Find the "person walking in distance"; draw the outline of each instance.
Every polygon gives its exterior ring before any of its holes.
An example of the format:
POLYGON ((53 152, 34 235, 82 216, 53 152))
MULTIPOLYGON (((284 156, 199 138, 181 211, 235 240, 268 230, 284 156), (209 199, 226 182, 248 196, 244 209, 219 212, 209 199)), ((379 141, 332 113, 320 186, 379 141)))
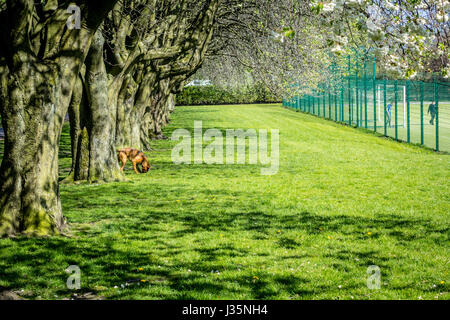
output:
POLYGON ((434 125, 434 121, 436 114, 436 108, 434 104, 432 102, 429 106, 427 114, 430 114, 431 118, 429 122, 432 125, 434 125))
POLYGON ((386 119, 389 126, 390 128, 391 126, 391 117, 392 105, 389 103, 386 108, 386 111, 387 119, 386 119))

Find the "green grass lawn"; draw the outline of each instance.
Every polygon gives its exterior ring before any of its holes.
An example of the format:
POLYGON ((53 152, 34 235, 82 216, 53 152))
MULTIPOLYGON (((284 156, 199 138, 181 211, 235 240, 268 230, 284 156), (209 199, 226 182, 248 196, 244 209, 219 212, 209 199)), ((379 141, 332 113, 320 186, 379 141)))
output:
MULTIPOLYGON (((30 298, 55 299, 70 297, 73 292, 67 289, 65 268, 74 263, 81 268, 81 292, 92 292, 110 299, 430 299, 449 299, 450 241, 450 157, 418 147, 396 142, 328 121, 273 105, 248 105, 244 106, 218 106, 178 107, 166 132, 168 137, 175 128, 193 128, 193 120, 203 120, 203 128, 280 129, 280 167, 277 175, 260 176, 261 165, 174 165, 170 158, 174 140, 153 142, 154 151, 148 153, 152 166, 149 175, 135 175, 128 166, 128 182, 97 185, 61 185, 61 195, 64 213, 70 224, 73 236, 35 239, 22 237, 0 240, 0 285, 13 290, 24 290, 30 298), (371 265, 378 265, 381 271, 381 290, 368 289, 366 269, 371 265)), ((70 164, 70 143, 66 126, 61 141, 61 177, 67 175, 70 164)))

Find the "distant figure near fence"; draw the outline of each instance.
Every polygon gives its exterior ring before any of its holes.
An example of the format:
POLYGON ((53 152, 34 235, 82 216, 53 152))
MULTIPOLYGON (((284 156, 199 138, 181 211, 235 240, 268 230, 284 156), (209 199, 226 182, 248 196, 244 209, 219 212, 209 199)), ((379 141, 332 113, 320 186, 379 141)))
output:
POLYGON ((391 117, 392 105, 389 103, 387 106, 386 110, 387 116, 387 122, 390 128, 391 126, 391 117))
POLYGON ((429 122, 432 125, 434 125, 434 121, 436 114, 436 108, 434 104, 432 102, 429 106, 427 114, 430 114, 431 118, 429 122))

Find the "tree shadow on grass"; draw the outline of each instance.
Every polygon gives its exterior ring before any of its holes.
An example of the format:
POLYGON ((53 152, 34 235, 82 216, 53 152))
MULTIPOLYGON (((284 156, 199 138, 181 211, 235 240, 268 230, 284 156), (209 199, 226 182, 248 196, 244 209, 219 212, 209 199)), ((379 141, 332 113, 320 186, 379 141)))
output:
MULTIPOLYGON (((391 241, 407 244, 433 235, 437 244, 442 245, 448 240, 448 227, 434 224, 430 221, 390 215, 380 215, 375 218, 358 217, 341 215, 325 216, 304 212, 274 215, 269 211, 248 211, 230 210, 226 212, 217 212, 207 209, 193 214, 186 203, 183 211, 155 211, 152 207, 121 214, 119 219, 114 218, 113 204, 107 226, 90 234, 90 229, 77 231, 77 238, 65 238, 59 237, 38 239, 21 237, 0 242, 2 281, 9 289, 21 289, 31 282, 36 289, 44 291, 50 285, 57 285, 56 291, 59 296, 69 296, 72 292, 64 287, 68 274, 63 271, 71 264, 78 265, 82 271, 83 292, 103 293, 99 287, 111 288, 118 286, 118 291, 108 294, 112 298, 132 298, 136 296, 161 299, 194 299, 199 293, 214 298, 222 296, 243 295, 250 299, 269 299, 284 295, 300 297, 320 295, 334 289, 327 283, 312 285, 309 279, 296 275, 288 276, 266 272, 256 263, 250 267, 258 268, 258 279, 253 278, 252 271, 237 265, 233 261, 255 255, 251 248, 243 248, 236 242, 229 242, 212 247, 195 241, 190 246, 184 245, 183 238, 186 234, 193 235, 217 231, 250 232, 254 242, 259 237, 266 242, 267 235, 278 229, 300 231, 313 237, 320 236, 323 231, 338 233, 355 241, 368 241, 364 230, 377 230, 391 241), (129 241, 150 241, 152 247, 146 248, 128 246, 129 241), (216 272, 234 272, 233 276, 217 275, 217 281, 211 281, 210 274, 216 272), (176 230, 158 230, 158 226, 175 224, 181 227, 176 230), (193 260, 176 258, 174 263, 164 261, 187 254, 193 260), (161 288, 157 296, 151 289, 156 286, 161 288), (120 287, 131 280, 135 281, 125 288, 120 287), (140 266, 145 266, 144 272, 137 271, 140 266), (139 285, 139 279, 147 280, 139 285), (189 273, 179 271, 190 269, 189 273)), ((337 247, 327 251, 318 250, 309 254, 333 261, 328 266, 339 272, 350 272, 350 268, 355 265, 364 270, 368 265, 375 264, 381 267, 383 272, 389 272, 390 265, 402 257, 394 258, 374 247, 368 249, 366 244, 366 249, 337 247)), ((294 250, 302 247, 302 243, 294 238, 282 235, 274 240, 273 250, 294 250)), ((280 259, 300 259, 308 257, 308 253, 287 255, 280 259)), ((273 258, 262 252, 257 252, 257 256, 270 262, 273 258)))

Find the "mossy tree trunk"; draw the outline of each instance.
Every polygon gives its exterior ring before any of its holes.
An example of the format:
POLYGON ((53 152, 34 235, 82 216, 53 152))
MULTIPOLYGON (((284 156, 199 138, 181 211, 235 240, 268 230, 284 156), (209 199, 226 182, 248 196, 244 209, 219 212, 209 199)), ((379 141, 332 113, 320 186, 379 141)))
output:
POLYGON ((58 162, 59 140, 65 115, 68 109, 76 79, 93 35, 98 26, 115 1, 80 2, 82 9, 82 28, 70 30, 66 28, 66 22, 69 16, 64 6, 56 1, 49 1, 45 3, 36 3, 31 0, 7 1, 7 7, 2 18, 5 22, 0 28, 3 36, 1 40, 0 49, 6 65, 1 67, 7 75, 2 77, 2 87, 0 99, 2 121, 5 132, 5 146, 4 155, 0 169, 0 236, 16 235, 21 233, 40 236, 58 233, 64 230, 65 220, 61 211, 58 178, 58 162))
POLYGON ((84 74, 79 76, 74 87, 72 98, 69 108, 70 131, 71 137, 72 163, 71 173, 63 182, 70 182, 83 180, 87 180, 89 175, 89 135, 88 131, 89 115, 88 104, 84 82, 84 76, 85 72, 82 73, 84 74))
POLYGON ((59 140, 64 114, 64 108, 57 107, 64 103, 65 98, 62 85, 57 66, 43 65, 35 61, 31 62, 28 57, 22 56, 28 63, 21 63, 15 67, 13 80, 10 78, 7 84, 7 95, 3 97, 4 102, 2 117, 5 133, 5 145, 4 156, 0 170, 0 235, 12 235, 18 233, 44 235, 62 230, 65 224, 61 209, 58 182, 58 150, 59 140), (47 72, 39 72, 42 67, 47 72))
POLYGON ((141 150, 150 150, 150 136, 144 132, 152 125, 152 120, 145 115, 150 110, 151 102, 151 93, 155 90, 157 75, 149 68, 145 68, 144 64, 138 64, 132 78, 129 76, 125 82, 120 94, 118 103, 117 112, 116 139, 116 144, 118 148, 125 147, 132 147, 141 150))
POLYGON ((150 142, 151 138, 149 135, 150 126, 152 126, 152 118, 148 114, 150 110, 151 101, 150 97, 151 93, 154 89, 156 80, 156 74, 148 69, 145 75, 140 82, 139 88, 136 97, 135 103, 135 107, 139 114, 139 122, 135 124, 138 131, 141 146, 143 150, 150 151, 151 149, 150 142))
POLYGON ((153 128, 152 139, 158 140, 167 138, 162 132, 163 127, 166 125, 165 121, 165 114, 167 111, 167 101, 170 95, 170 83, 169 79, 165 79, 159 81, 157 90, 155 90, 152 101, 151 111, 153 124, 153 128))
POLYGON ((72 137, 72 149, 73 159, 72 172, 68 179, 76 181, 83 180, 91 182, 105 182, 122 180, 123 176, 120 170, 117 159, 117 154, 115 148, 115 103, 109 99, 108 80, 105 66, 103 58, 103 52, 104 40, 100 29, 95 34, 88 54, 85 63, 86 69, 84 77, 84 87, 81 81, 77 88, 85 91, 85 99, 78 97, 79 93, 73 95, 73 107, 71 107, 73 118, 71 125, 73 134, 72 137), (79 103, 78 108, 75 104, 79 103))
POLYGON ((140 115, 134 103, 138 89, 138 85, 133 78, 132 74, 128 74, 125 80, 119 95, 117 107, 116 132, 116 144, 117 148, 130 147, 138 149, 141 149, 140 137, 139 132, 140 115))

